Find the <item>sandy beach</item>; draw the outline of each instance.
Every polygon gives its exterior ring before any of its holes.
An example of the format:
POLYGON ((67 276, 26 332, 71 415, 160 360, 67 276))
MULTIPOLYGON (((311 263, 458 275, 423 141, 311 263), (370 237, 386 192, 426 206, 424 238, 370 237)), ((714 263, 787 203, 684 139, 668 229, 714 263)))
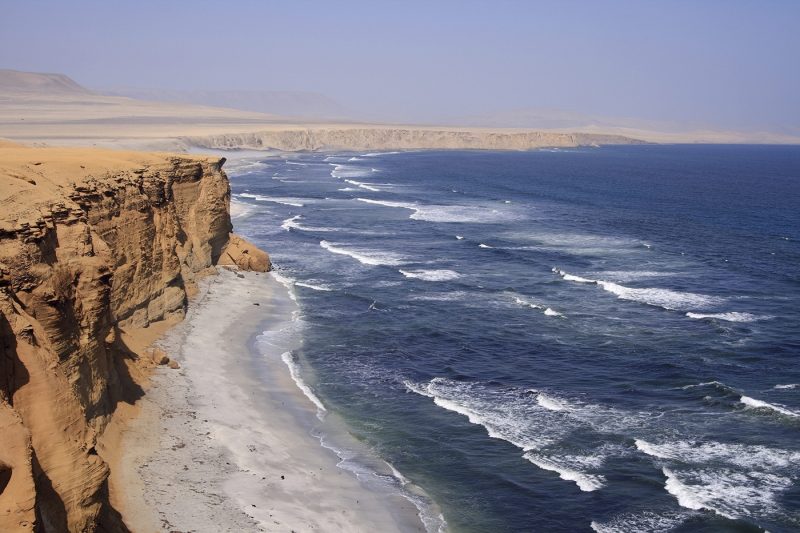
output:
POLYGON ((281 356, 300 339, 295 333, 297 307, 286 288, 268 274, 236 273, 222 269, 219 275, 205 279, 186 319, 158 342, 172 358, 180 363, 181 369, 157 368, 139 414, 122 432, 120 458, 110 485, 126 522, 135 532, 171 531, 425 531, 416 507, 398 492, 376 490, 363 475, 359 478, 337 464, 343 461, 310 432, 319 424, 318 407, 298 388, 281 356))

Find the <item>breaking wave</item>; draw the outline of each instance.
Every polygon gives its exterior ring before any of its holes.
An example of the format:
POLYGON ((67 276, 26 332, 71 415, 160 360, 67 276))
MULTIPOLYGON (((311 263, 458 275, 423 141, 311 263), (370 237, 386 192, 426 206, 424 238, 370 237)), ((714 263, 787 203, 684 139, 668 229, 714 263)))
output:
POLYGON ((422 270, 410 271, 401 269, 399 272, 408 278, 420 279, 426 281, 446 281, 456 279, 460 277, 460 274, 454 271, 445 269, 439 270, 422 270))
POLYGON ((282 353, 281 358, 288 368, 291 376, 294 382, 303 393, 316 407, 318 411, 318 417, 322 417, 327 410, 319 399, 314 393, 312 389, 304 382, 300 374, 300 370, 298 365, 294 358, 293 353, 291 351, 282 353))
POLYGON ((622 299, 638 302, 671 310, 701 309, 724 302, 722 298, 688 292, 682 292, 658 288, 633 288, 606 281, 584 278, 567 273, 560 269, 554 267, 552 271, 566 281, 596 285, 622 299))
POLYGON ((333 243, 324 240, 320 242, 320 246, 332 253, 349 256, 366 265, 373 266, 385 265, 390 266, 396 266, 404 264, 406 261, 404 257, 394 253, 373 250, 349 249, 333 243))
POLYGON ((771 411, 778 414, 794 418, 800 418, 800 413, 791 410, 783 406, 773 404, 747 396, 742 395, 740 401, 744 405, 746 409, 757 409, 771 411))
POLYGON ((685 316, 695 319, 714 319, 732 322, 750 322, 772 318, 767 316, 760 316, 742 312, 730 312, 705 314, 699 313, 687 312, 685 316))
POLYGON ((638 439, 634 442, 637 449, 649 456, 656 458, 662 463, 662 471, 666 478, 665 490, 674 496, 682 507, 694 510, 707 509, 727 518, 734 519, 779 512, 778 496, 793 484, 789 473, 800 460, 800 453, 766 446, 725 443, 713 441, 705 442, 673 441, 658 444, 638 439))
POLYGON ((376 205, 381 205, 386 207, 407 209, 413 211, 409 218, 415 220, 419 220, 431 222, 456 223, 494 223, 518 219, 518 214, 480 206, 450 205, 425 205, 413 203, 357 198, 358 201, 376 205))
POLYGON ((255 201, 276 203, 296 207, 305 207, 304 199, 298 198, 274 197, 270 197, 257 194, 246 193, 242 193, 238 195, 241 197, 255 199, 255 201))
POLYGON ((443 378, 435 378, 427 383, 416 383, 404 381, 406 388, 410 391, 432 399, 437 406, 463 415, 472 423, 483 427, 490 437, 503 440, 512 444, 523 451, 523 457, 541 469, 556 472, 561 479, 573 482, 583 491, 590 492, 604 487, 605 480, 596 470, 603 464, 605 451, 602 447, 589 450, 577 449, 570 442, 569 436, 582 422, 579 417, 572 418, 573 412, 580 408, 565 400, 537 391, 513 389, 497 389, 478 383, 457 382, 443 378))

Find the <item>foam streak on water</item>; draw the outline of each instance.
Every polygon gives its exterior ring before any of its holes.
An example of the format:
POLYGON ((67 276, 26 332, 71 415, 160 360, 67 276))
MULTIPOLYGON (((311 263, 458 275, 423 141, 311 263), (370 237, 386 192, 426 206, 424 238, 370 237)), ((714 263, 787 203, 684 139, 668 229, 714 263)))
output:
MULTIPOLYGON (((570 281, 587 284, 594 284, 622 299, 634 301, 670 310, 703 309, 724 302, 722 298, 688 292, 682 292, 661 288, 633 288, 606 281, 589 279, 569 274, 555 267, 553 271, 559 275, 566 281, 570 281)), ((689 317, 698 318, 702 317, 692 313, 686 313, 689 317)))
POLYGON ((388 265, 402 265, 405 261, 403 257, 395 253, 372 250, 351 249, 346 247, 323 240, 324 241, 320 241, 320 246, 332 253, 351 257, 356 260, 365 265, 371 266, 388 265))
POLYGON ((460 274, 454 271, 445 269, 435 270, 417 270, 413 271, 400 269, 399 272, 408 278, 418 279, 426 281, 447 281, 456 279, 460 277, 460 274))

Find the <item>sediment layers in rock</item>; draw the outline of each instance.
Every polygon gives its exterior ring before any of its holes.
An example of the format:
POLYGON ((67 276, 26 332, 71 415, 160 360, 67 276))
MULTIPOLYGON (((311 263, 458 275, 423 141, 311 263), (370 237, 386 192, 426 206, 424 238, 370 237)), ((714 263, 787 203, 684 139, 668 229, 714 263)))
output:
POLYGON ((225 160, 96 150, 26 148, 0 142, 0 531, 44 530, 49 531, 127 531, 108 499, 108 466, 97 451, 97 441, 120 402, 133 403, 142 393, 135 378, 141 364, 135 339, 154 323, 182 317, 196 278, 212 271, 217 262, 263 271, 270 267, 266 254, 231 233, 228 180, 221 168, 225 160))
POLYGON ((342 127, 292 128, 282 129, 275 127, 266 131, 236 134, 224 134, 184 138, 187 143, 201 147, 221 149, 273 149, 287 151, 346 150, 393 150, 440 149, 528 150, 549 147, 569 147, 617 144, 642 144, 638 140, 618 135, 574 133, 558 133, 527 131, 496 131, 477 129, 411 128, 379 126, 373 127, 342 127))

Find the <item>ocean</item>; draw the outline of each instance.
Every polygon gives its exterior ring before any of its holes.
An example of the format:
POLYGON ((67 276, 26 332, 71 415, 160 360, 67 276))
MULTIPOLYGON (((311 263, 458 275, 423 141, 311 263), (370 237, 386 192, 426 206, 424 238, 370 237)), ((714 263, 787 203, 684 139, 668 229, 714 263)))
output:
POLYGON ((298 302, 297 331, 303 343, 284 358, 308 397, 320 406, 318 435, 325 441, 326 417, 332 412, 361 449, 358 455, 339 452, 344 467, 358 472, 358 464, 385 461, 396 475, 385 483, 416 498, 429 530, 482 531, 800 531, 800 148, 773 146, 652 145, 507 152, 300 153, 234 163, 229 169, 233 199, 246 208, 234 221, 237 231, 269 251, 278 275, 298 302))

